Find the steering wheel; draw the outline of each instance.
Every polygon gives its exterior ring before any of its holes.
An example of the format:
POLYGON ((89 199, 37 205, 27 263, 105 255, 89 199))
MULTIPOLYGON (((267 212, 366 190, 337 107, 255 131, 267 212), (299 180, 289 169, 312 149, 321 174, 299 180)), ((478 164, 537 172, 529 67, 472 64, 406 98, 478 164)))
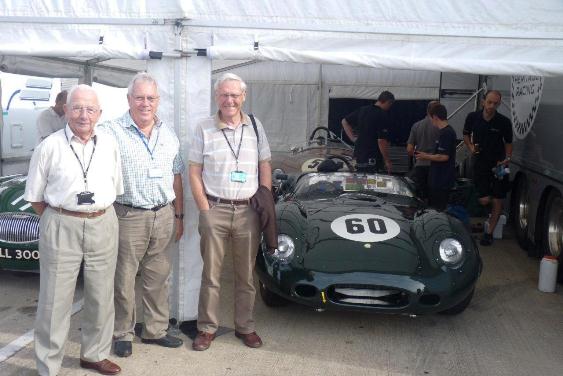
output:
POLYGON ((321 136, 316 136, 316 134, 320 131, 325 131, 326 133, 326 139, 329 140, 337 141, 337 140, 334 136, 333 132, 327 127, 321 126, 317 127, 312 131, 312 132, 309 138, 309 141, 311 141, 315 139, 316 138, 321 138, 321 136))

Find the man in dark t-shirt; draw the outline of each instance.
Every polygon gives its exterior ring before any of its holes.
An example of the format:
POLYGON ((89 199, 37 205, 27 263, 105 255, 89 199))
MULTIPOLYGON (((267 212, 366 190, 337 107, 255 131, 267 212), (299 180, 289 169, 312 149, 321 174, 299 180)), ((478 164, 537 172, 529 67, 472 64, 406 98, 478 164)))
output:
POLYGON ((495 90, 490 90, 485 95, 483 102, 483 110, 470 113, 466 119, 463 132, 464 142, 475 158, 474 169, 474 182, 479 198, 480 205, 486 206, 492 202, 491 216, 489 221, 488 232, 484 233, 480 243, 485 246, 492 244, 492 235, 502 211, 502 201, 506 196, 509 189, 509 175, 499 178, 495 175, 494 170, 501 165, 508 166, 512 153, 512 128, 510 120, 502 114, 498 113, 497 109, 501 102, 501 93, 495 90))
POLYGON ((387 91, 383 91, 379 96, 375 104, 362 107, 347 115, 342 121, 343 128, 347 135, 355 144, 354 156, 357 161, 357 171, 373 172, 384 170, 391 174, 391 163, 388 150, 388 134, 391 122, 388 112, 392 105, 395 99, 393 94, 387 91))
POLYGON ((417 160, 430 160, 429 187, 429 205, 442 212, 447 207, 450 190, 454 187, 455 181, 455 167, 456 145, 457 139, 456 134, 452 127, 448 125, 447 118, 447 110, 441 103, 430 107, 428 113, 430 117, 432 124, 439 129, 439 136, 434 153, 420 152, 416 150, 415 155, 417 160))

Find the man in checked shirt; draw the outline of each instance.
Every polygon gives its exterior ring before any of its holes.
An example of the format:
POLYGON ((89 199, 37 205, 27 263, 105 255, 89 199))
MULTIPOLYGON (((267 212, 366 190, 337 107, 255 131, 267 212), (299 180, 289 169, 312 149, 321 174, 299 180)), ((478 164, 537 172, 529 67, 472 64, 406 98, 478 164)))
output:
POLYGON ((122 117, 102 124, 116 139, 121 155, 125 194, 117 197, 115 207, 119 222, 119 246, 115 280, 115 309, 114 352, 117 356, 126 357, 131 355, 136 320, 135 295, 135 278, 139 269, 142 283, 143 320, 142 342, 167 347, 180 347, 182 340, 167 333, 169 318, 168 289, 167 280, 171 270, 170 257, 167 247, 173 237, 177 242, 183 234, 183 189, 181 175, 184 167, 179 148, 179 141, 173 130, 162 122, 156 115, 159 103, 158 85, 153 77, 147 73, 139 73, 130 82, 127 94, 129 109, 122 117))

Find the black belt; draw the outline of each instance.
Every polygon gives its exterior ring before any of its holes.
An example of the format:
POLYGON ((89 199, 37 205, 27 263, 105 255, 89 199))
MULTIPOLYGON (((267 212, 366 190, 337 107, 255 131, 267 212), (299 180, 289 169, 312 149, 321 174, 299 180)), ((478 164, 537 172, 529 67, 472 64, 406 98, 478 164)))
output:
POLYGON ((206 195, 209 201, 212 201, 218 203, 223 203, 233 205, 249 205, 250 203, 250 199, 239 200, 235 200, 220 198, 208 194, 206 195))
POLYGON ((169 205, 169 203, 166 203, 160 204, 151 208, 146 208, 134 206, 129 204, 119 203, 117 204, 128 207, 139 210, 150 210, 154 212, 158 211, 163 208, 169 205))

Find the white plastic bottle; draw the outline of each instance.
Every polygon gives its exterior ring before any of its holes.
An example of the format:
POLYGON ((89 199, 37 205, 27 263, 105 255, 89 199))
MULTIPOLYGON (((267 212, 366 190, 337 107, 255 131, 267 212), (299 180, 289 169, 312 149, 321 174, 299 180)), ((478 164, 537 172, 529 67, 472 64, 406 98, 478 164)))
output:
POLYGON ((556 286, 558 266, 558 262, 557 257, 553 256, 544 256, 540 263, 540 269, 539 276, 538 289, 543 292, 555 292, 556 286))

